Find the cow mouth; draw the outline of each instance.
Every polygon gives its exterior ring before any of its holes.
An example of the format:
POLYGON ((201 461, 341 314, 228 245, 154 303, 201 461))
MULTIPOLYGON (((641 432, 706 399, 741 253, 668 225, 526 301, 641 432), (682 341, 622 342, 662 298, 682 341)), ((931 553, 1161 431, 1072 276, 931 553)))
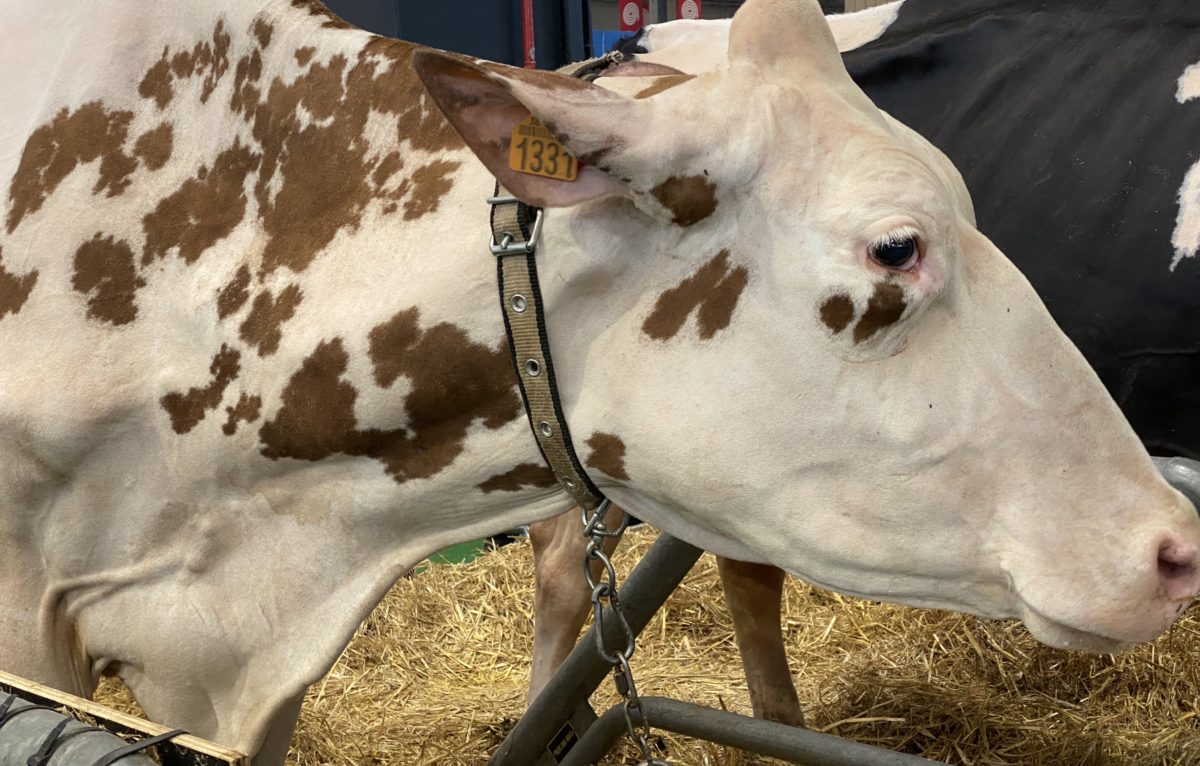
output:
POLYGON ((1022 621, 1031 634, 1040 642, 1059 649, 1107 654, 1121 653, 1133 648, 1137 642, 1122 640, 1098 633, 1074 627, 1054 620, 1025 603, 1022 621))

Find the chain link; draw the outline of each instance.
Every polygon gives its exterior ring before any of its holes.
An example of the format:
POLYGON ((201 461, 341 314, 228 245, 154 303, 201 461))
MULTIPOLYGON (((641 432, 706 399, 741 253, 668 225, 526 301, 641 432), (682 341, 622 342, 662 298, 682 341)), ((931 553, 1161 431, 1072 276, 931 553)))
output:
POLYGON ((637 766, 671 766, 668 762, 655 758, 650 745, 650 728, 645 716, 629 662, 636 650, 636 636, 624 613, 619 596, 616 570, 603 548, 605 539, 619 537, 628 527, 630 517, 626 513, 616 529, 609 530, 603 519, 612 505, 606 497, 590 515, 584 510, 581 515, 585 536, 590 538, 583 562, 586 580, 590 588, 595 627, 597 650, 601 657, 612 666, 614 686, 623 700, 623 711, 629 737, 639 749, 641 758, 637 766), (624 646, 613 650, 608 649, 605 638, 605 601, 611 606, 624 646), (603 568, 598 580, 592 573, 592 562, 599 562, 603 568))

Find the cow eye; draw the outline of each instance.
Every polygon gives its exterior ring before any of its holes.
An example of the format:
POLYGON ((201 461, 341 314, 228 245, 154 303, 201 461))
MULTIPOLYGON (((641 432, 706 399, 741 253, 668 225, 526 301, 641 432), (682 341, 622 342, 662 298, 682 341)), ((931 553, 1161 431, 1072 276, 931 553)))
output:
POLYGON ((915 262, 920 252, 914 236, 904 234, 899 236, 894 236, 871 244, 868 249, 869 254, 872 259, 886 268, 900 270, 908 270, 915 262))

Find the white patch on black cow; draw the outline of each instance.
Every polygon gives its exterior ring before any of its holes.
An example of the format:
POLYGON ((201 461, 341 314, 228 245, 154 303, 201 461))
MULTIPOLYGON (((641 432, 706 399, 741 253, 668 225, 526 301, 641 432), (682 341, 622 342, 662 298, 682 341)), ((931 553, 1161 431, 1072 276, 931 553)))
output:
POLYGON ((1179 80, 1176 95, 1177 101, 1181 104, 1195 98, 1200 97, 1200 62, 1188 67, 1181 76, 1179 80))
MULTIPOLYGON (((1175 255, 1170 268, 1174 270, 1183 258, 1195 256, 1200 249, 1200 162, 1196 162, 1186 175, 1179 194, 1179 212, 1171 243, 1175 248, 1175 255)), ((1175 99, 1181 104, 1200 97, 1200 62, 1188 67, 1179 79, 1175 99)))

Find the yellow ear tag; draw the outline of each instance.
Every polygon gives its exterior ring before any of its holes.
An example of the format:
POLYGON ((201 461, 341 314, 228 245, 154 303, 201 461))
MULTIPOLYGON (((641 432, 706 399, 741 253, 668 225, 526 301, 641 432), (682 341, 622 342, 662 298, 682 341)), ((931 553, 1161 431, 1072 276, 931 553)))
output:
POLYGON ((578 162, 538 119, 532 115, 513 127, 508 158, 508 167, 518 172, 552 178, 564 181, 574 181, 578 174, 578 162))

